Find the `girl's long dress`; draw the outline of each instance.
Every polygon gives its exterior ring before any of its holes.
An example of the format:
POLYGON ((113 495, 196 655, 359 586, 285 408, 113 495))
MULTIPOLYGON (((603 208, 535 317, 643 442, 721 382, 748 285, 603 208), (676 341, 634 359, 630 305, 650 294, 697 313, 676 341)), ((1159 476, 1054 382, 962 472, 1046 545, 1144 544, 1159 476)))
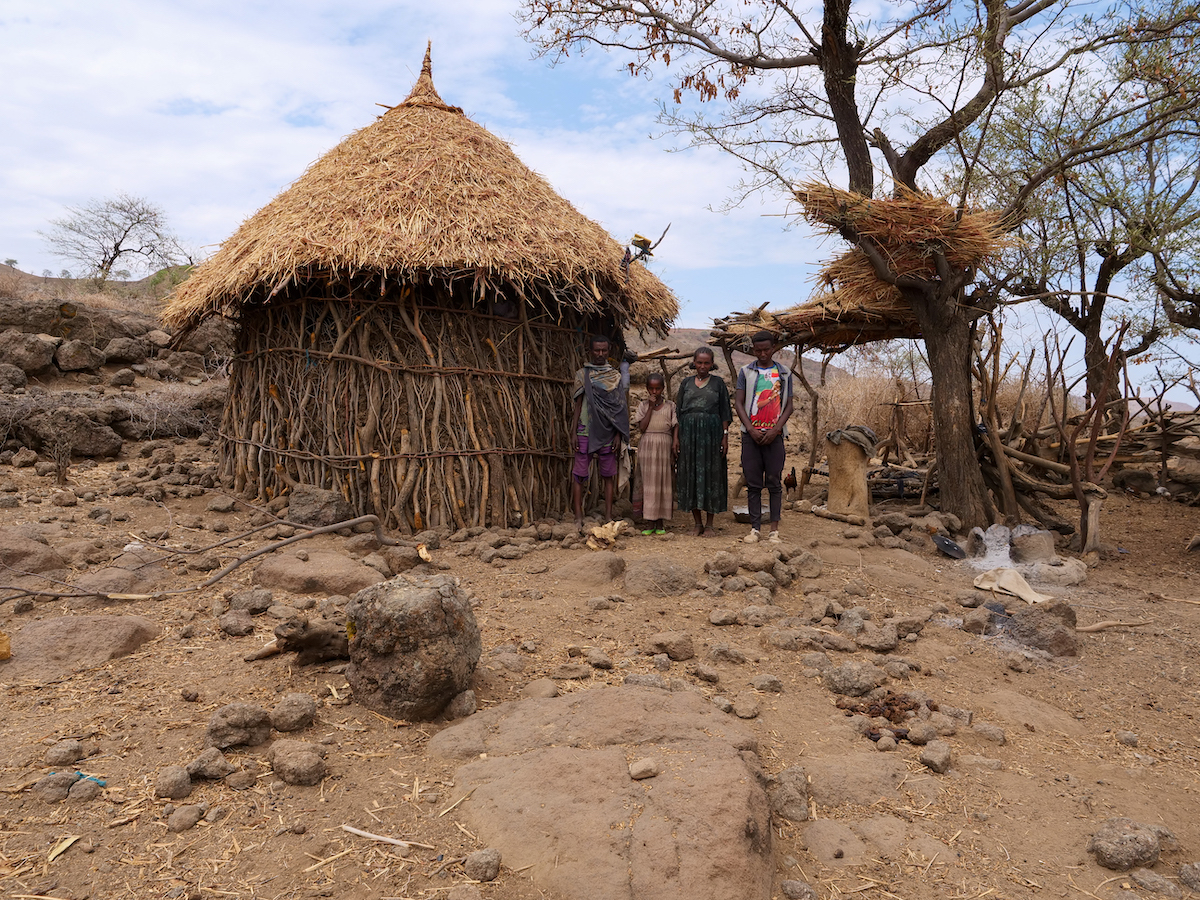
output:
POLYGON ((680 386, 677 397, 681 449, 677 465, 677 488, 679 505, 683 509, 696 509, 714 513, 726 511, 728 507, 728 478, 726 457, 720 452, 726 424, 732 421, 730 398, 727 386, 721 378, 713 374, 702 388, 697 386, 694 377, 687 378, 680 386))
MULTIPOLYGON (((673 515, 673 433, 676 422, 676 405, 668 400, 658 410, 654 411, 647 429, 643 432, 637 448, 637 464, 641 481, 643 508, 642 515, 645 520, 671 519, 673 515)), ((643 400, 636 411, 633 421, 639 424, 650 408, 650 400, 643 400)))

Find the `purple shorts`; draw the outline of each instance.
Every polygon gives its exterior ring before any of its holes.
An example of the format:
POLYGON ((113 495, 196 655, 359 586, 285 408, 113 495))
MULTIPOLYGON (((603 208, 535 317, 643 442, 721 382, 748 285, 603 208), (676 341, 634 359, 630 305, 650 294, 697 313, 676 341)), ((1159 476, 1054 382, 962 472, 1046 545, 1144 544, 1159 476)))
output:
POLYGON ((617 460, 612 448, 611 444, 606 444, 590 454, 588 436, 580 434, 577 438, 577 442, 572 473, 575 478, 581 482, 588 480, 592 458, 597 460, 599 473, 602 478, 613 478, 617 473, 617 460))

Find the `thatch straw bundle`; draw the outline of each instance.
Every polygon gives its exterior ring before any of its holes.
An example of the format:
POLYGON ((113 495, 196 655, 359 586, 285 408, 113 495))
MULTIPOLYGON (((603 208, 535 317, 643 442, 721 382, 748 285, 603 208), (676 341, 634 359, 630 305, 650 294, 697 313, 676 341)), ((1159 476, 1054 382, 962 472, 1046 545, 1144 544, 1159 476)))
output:
POLYGON ((349 280, 365 272, 398 283, 469 277, 477 287, 507 283, 527 293, 539 286, 551 286, 556 301, 584 313, 611 310, 619 324, 663 329, 678 312, 672 292, 638 264, 622 271, 623 248, 596 223, 586 218, 516 157, 508 145, 443 101, 434 88, 428 52, 421 74, 409 97, 319 159, 291 186, 243 224, 181 288, 165 309, 164 322, 175 328, 188 327, 209 314, 236 315, 244 306, 264 303, 289 288, 311 279, 349 280))
MULTIPOLYGON (((795 190, 808 220, 835 235, 847 228, 874 244, 895 274, 932 280, 938 278, 934 255, 941 254, 953 269, 969 269, 1010 243, 999 213, 956 209, 944 200, 903 189, 897 197, 875 200, 822 183, 805 183, 795 190)), ((820 272, 817 296, 808 302, 773 315, 760 311, 717 321, 713 334, 714 343, 745 345, 748 335, 762 328, 777 333, 785 343, 837 350, 847 346, 898 337, 913 338, 921 335, 910 305, 897 287, 880 279, 868 256, 857 246, 826 263, 820 272)))

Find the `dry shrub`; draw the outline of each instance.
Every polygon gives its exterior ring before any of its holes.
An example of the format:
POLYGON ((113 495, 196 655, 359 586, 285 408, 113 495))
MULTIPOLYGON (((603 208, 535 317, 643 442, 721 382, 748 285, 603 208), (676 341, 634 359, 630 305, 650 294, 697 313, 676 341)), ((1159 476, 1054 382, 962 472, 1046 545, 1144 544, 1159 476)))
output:
MULTIPOLYGON (((902 446, 922 451, 927 447, 931 432, 929 405, 914 405, 902 407, 898 418, 893 403, 918 399, 911 382, 882 372, 869 370, 856 375, 846 375, 830 379, 826 386, 818 389, 820 400, 818 434, 820 438, 827 432, 853 425, 865 425, 874 431, 881 443, 892 434, 894 418, 899 426, 902 446)), ((807 397, 802 393, 796 397, 808 408, 807 397)), ((928 397, 928 388, 923 386, 920 396, 928 397)), ((803 421, 807 421, 808 411, 803 414, 803 421)))
POLYGON ((0 299, 9 299, 18 300, 26 298, 29 294, 34 277, 27 274, 11 266, 0 264, 0 299))
POLYGON ((129 413, 128 431, 135 440, 146 440, 175 437, 194 437, 204 433, 215 433, 220 420, 221 406, 216 401, 218 394, 202 397, 195 392, 173 387, 165 387, 150 393, 123 396, 116 402, 129 413))

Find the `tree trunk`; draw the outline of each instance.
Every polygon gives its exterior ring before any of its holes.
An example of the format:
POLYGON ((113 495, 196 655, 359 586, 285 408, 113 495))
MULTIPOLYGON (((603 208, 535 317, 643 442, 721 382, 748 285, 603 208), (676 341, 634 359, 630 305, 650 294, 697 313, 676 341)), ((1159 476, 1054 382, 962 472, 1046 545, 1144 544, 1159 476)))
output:
POLYGON ((933 387, 932 414, 936 445, 941 510, 959 516, 965 528, 988 527, 995 518, 995 511, 986 488, 975 449, 971 394, 972 389, 970 369, 972 333, 971 320, 958 305, 958 296, 945 300, 937 298, 909 298, 923 333, 933 387))

